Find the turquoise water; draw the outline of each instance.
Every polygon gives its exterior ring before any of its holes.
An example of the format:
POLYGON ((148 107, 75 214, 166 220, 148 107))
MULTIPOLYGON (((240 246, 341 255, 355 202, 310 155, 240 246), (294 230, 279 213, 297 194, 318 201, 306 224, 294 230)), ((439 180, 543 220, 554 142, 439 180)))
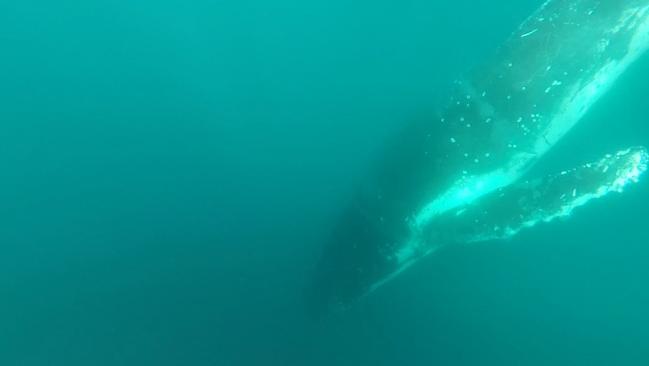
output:
MULTIPOLYGON (((454 78, 486 58, 541 1, 339 1, 137 2, 23 1, 0 3, 0 164, 0 365, 613 365, 649 365, 649 235, 645 219, 649 214, 649 180, 578 210, 572 219, 528 230, 510 241, 450 248, 428 259, 344 313, 317 320, 308 317, 303 302, 304 292, 333 221, 377 151, 403 124, 434 116, 454 78)), ((649 145, 645 96, 649 95, 649 58, 639 60, 571 133, 547 157, 543 165, 563 169, 633 144, 649 145)))

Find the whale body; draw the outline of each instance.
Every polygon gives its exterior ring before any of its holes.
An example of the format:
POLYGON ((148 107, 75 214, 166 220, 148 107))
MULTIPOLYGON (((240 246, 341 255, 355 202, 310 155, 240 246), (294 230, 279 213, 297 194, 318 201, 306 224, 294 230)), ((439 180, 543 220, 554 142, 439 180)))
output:
POLYGON ((511 237, 524 228, 571 214, 573 209, 610 192, 619 192, 628 184, 636 181, 646 168, 648 159, 647 151, 641 147, 633 147, 609 154, 594 162, 541 178, 527 178, 525 173, 573 127, 618 78, 649 46, 649 0, 551 0, 546 2, 519 27, 489 60, 455 83, 455 88, 439 118, 408 126, 387 151, 374 172, 369 175, 356 196, 344 211, 319 262, 311 292, 311 304, 316 307, 344 306, 375 289, 425 256, 446 245, 469 243, 511 237))

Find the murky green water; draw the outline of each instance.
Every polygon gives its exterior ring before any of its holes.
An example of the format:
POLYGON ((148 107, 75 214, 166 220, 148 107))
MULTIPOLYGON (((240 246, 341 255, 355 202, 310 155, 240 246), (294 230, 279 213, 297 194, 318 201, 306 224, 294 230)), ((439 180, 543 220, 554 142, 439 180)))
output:
MULTIPOLYGON (((510 241, 446 249, 406 273, 348 311, 317 322, 306 316, 303 293, 333 221, 382 143, 405 123, 434 115, 453 79, 486 58, 541 1, 323 1, 178 1, 144 2, 23 0, 0 3, 0 365, 499 365, 643 365, 649 363, 649 235, 645 219, 649 214, 649 180, 583 208, 569 220, 526 231, 510 241)), ((649 59, 643 57, 547 157, 543 167, 568 167, 633 144, 649 145, 646 97, 649 93, 649 59)))

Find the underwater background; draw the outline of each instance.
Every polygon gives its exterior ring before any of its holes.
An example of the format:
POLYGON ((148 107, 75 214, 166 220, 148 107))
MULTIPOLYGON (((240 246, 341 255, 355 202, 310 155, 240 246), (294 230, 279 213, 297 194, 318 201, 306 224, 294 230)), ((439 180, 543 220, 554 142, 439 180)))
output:
MULTIPOLYGON (((492 54, 508 35, 541 4, 541 0, 369 1, 314 0, 162 1, 153 2, 8 0, 0 5, 0 365, 541 365, 649 365, 649 176, 620 195, 614 194, 577 210, 572 218, 525 231, 512 240, 444 249, 345 311, 318 320, 308 316, 304 304, 304 293, 333 223, 384 142, 407 122, 434 118, 454 80, 492 54)), ((538 170, 568 168, 631 145, 649 145, 649 56, 638 61, 567 137, 548 154, 538 170)))

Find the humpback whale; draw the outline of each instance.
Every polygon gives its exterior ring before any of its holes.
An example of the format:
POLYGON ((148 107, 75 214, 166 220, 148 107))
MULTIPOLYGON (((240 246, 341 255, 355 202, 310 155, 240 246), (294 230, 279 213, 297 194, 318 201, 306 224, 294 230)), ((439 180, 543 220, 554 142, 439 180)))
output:
POLYGON ((610 153, 595 161, 542 177, 529 177, 528 171, 573 127, 618 78, 649 46, 649 0, 550 0, 544 2, 500 47, 486 62, 470 71, 462 80, 457 81, 439 118, 406 126, 361 186, 356 196, 343 211, 320 258, 310 295, 311 305, 318 309, 345 306, 375 289, 424 257, 445 246, 513 237, 522 229, 570 215, 574 209, 611 192, 620 192, 628 185, 635 182, 646 169, 649 155, 644 147, 629 147, 610 153))

